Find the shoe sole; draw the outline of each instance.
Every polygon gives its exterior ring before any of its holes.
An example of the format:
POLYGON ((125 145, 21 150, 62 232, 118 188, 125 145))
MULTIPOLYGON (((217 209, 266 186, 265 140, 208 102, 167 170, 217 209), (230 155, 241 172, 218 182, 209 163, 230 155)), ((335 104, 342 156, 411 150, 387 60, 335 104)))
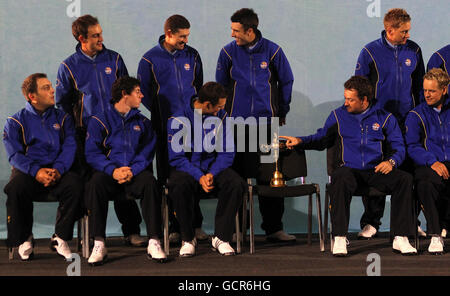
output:
POLYGON ((88 262, 89 265, 93 267, 97 266, 101 266, 102 265, 106 262, 108 257, 107 256, 106 254, 102 261, 94 262, 90 263, 88 262))
POLYGON ((167 258, 154 258, 149 254, 147 252, 147 258, 150 260, 160 263, 165 263, 167 262, 167 258))
POLYGON ((235 252, 221 253, 220 253, 218 249, 212 247, 211 250, 218 253, 222 256, 233 256, 237 254, 235 252))
POLYGON ((195 254, 185 254, 181 255, 180 253, 179 257, 182 258, 190 258, 195 256, 195 254))
POLYGON ((393 249, 393 252, 397 254, 401 254, 403 256, 415 256, 418 254, 415 252, 403 253, 399 250, 393 249))
POLYGON ((334 257, 346 257, 349 255, 344 253, 339 253, 337 254, 333 254, 334 257))
POLYGON ((444 251, 433 252, 429 252, 428 250, 429 255, 433 255, 437 256, 444 255, 444 251))

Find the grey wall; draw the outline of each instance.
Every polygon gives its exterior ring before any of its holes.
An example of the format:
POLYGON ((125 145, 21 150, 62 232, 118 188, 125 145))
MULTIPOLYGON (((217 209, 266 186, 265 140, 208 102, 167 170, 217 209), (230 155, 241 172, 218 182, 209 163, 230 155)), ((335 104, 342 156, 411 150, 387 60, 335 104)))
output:
MULTIPOLYGON (((176 13, 186 16, 191 22, 190 45, 199 50, 204 64, 205 81, 213 80, 218 53, 222 46, 231 41, 229 18, 234 11, 243 7, 251 7, 258 13, 260 20, 260 29, 265 37, 281 45, 290 62, 295 78, 291 109, 287 119, 287 126, 283 127, 281 133, 288 135, 302 135, 311 133, 321 126, 331 110, 342 103, 344 81, 353 74, 356 59, 363 45, 379 37, 382 30, 382 17, 389 8, 404 7, 412 17, 411 38, 422 47, 425 63, 432 53, 450 42, 448 26, 448 13, 450 6, 448 0, 419 1, 403 0, 280 0, 276 1, 260 0, 241 1, 197 0, 186 1, 168 0, 135 0, 131 1, 83 0, 17 0, 0 2, 0 120, 3 125, 7 117, 25 106, 20 90, 20 85, 25 77, 34 72, 46 72, 54 85, 59 63, 73 52, 76 44, 71 32, 71 22, 76 18, 67 12, 68 8, 80 8, 81 15, 88 13, 98 17, 104 32, 105 46, 121 53, 131 75, 136 75, 137 66, 142 54, 155 45, 162 32, 165 18, 176 13), (369 17, 368 9, 376 14, 379 7, 379 16, 369 17)), ((305 232, 307 204, 303 198, 295 201, 286 200, 285 224, 288 231, 305 232)), ((56 205, 35 204, 35 237, 48 237, 53 231, 56 205)), ((326 180, 325 152, 308 152, 309 174, 308 180, 319 183, 324 192, 326 180)), ((0 145, 0 185, 4 185, 9 177, 9 166, 3 145, 0 145)), ((351 232, 358 230, 362 208, 360 198, 355 198, 352 204, 351 232)), ((202 204, 205 216, 204 228, 212 232, 214 202, 206 202, 202 204)), ((0 228, 0 238, 6 238, 6 211, 4 207, 5 195, 1 191, 0 228)), ((111 209, 107 229, 109 235, 120 234, 120 227, 111 209)), ((389 202, 381 230, 389 229, 389 202)))

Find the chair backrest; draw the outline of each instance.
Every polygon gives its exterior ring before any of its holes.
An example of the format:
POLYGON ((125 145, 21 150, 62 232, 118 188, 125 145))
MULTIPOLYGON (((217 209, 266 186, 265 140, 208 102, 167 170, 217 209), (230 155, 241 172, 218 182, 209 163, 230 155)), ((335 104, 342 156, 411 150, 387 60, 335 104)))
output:
POLYGON ((327 163, 327 172, 328 176, 331 176, 334 170, 342 165, 341 148, 341 146, 339 142, 339 137, 336 137, 336 139, 334 143, 331 147, 327 148, 327 159, 326 157, 327 163))
MULTIPOLYGON (((285 181, 300 177, 307 177, 307 166, 305 152, 304 150, 296 148, 292 149, 281 149, 278 161, 278 170, 283 174, 285 181)), ((275 162, 271 163, 261 163, 258 169, 258 173, 257 178, 258 183, 269 183, 271 179, 276 168, 276 163, 275 162)))

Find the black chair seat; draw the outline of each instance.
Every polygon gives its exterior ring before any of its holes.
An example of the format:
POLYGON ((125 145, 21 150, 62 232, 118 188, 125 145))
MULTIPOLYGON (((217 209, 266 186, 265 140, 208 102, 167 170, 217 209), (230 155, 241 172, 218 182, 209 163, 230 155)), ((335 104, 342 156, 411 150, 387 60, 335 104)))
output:
POLYGON ((317 192, 317 187, 313 184, 303 184, 305 185, 300 185, 280 187, 271 187, 268 185, 261 185, 255 186, 256 193, 266 197, 283 198, 288 197, 292 197, 303 196, 313 194, 317 192))

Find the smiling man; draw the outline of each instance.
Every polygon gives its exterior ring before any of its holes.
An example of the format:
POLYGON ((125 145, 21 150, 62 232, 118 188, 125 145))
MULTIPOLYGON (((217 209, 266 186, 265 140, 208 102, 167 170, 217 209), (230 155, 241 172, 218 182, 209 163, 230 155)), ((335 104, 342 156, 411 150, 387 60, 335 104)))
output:
MULTIPOLYGON (((185 106, 190 106, 191 99, 196 96, 203 83, 203 71, 201 58, 196 49, 187 45, 190 32, 190 23, 183 15, 172 15, 164 22, 164 35, 160 36, 158 44, 144 54, 139 63, 137 74, 140 81, 143 95, 143 104, 151 113, 152 121, 158 136, 156 155, 158 178, 162 183, 168 178, 167 129, 166 125, 167 119, 179 110, 184 110, 185 106)), ((170 233, 169 238, 171 242, 180 242, 179 226, 170 209, 170 233)), ((203 219, 200 208, 196 206, 196 217, 194 222, 198 239, 203 240, 208 238, 201 228, 203 219)))
MULTIPOLYGON (((383 20, 384 28, 379 39, 373 41, 364 46, 359 55, 354 75, 360 75, 368 78, 374 87, 375 97, 383 108, 395 116, 403 133, 405 132, 404 123, 407 113, 421 102, 422 78, 425 72, 421 49, 416 43, 410 40, 411 16, 402 8, 393 8, 386 13, 383 20)), ((370 198, 362 197, 365 210, 360 222, 362 231, 357 236, 368 239, 374 236, 379 229, 385 206, 385 197, 370 198)), ((403 169, 411 173, 413 169, 413 163, 408 157, 403 164, 403 169)), ((422 236, 423 232, 419 227, 419 234, 422 236)))
POLYGON ((54 107, 54 90, 51 83, 43 73, 35 73, 26 78, 22 85, 22 91, 27 101, 26 107, 14 115, 8 118, 4 130, 3 140, 9 162, 13 168, 10 180, 4 190, 7 195, 6 207, 7 211, 7 228, 8 232, 7 243, 8 247, 17 247, 20 258, 25 261, 33 258, 33 198, 40 194, 51 194, 57 198, 59 202, 56 218, 55 233, 52 238, 51 247, 60 255, 67 259, 72 257, 67 241, 72 240, 74 223, 80 217, 80 203, 83 192, 83 183, 78 175, 69 170, 74 160, 76 148, 74 125, 71 116, 54 107))
POLYGON ((450 205, 447 192, 450 188, 449 174, 450 164, 450 132, 449 128, 450 120, 450 105, 448 99, 448 87, 450 80, 448 74, 440 68, 433 68, 425 74, 423 83, 424 95, 426 101, 409 112, 406 121, 407 130, 406 135, 407 152, 416 165, 415 174, 416 188, 427 223, 427 233, 432 238, 427 252, 435 254, 442 254, 444 250, 444 242, 440 235, 450 229, 450 205))
POLYGON ((345 102, 343 106, 331 112, 325 123, 324 127, 318 130, 316 134, 297 138, 293 137, 282 137, 288 139, 287 146, 292 147, 298 145, 303 149, 323 150, 332 146, 337 142, 339 146, 339 166, 333 172, 331 176, 330 195, 330 207, 332 231, 335 240, 332 252, 335 256, 347 256, 347 236, 350 214, 350 204, 353 194, 359 185, 370 186, 382 191, 391 191, 391 233, 394 237, 392 249, 406 255, 417 254, 417 250, 411 246, 407 237, 414 234, 412 188, 413 179, 410 174, 398 169, 405 157, 405 149, 402 135, 394 116, 382 109, 380 104, 373 97, 373 90, 370 82, 367 78, 360 76, 352 76, 344 85, 345 102))

